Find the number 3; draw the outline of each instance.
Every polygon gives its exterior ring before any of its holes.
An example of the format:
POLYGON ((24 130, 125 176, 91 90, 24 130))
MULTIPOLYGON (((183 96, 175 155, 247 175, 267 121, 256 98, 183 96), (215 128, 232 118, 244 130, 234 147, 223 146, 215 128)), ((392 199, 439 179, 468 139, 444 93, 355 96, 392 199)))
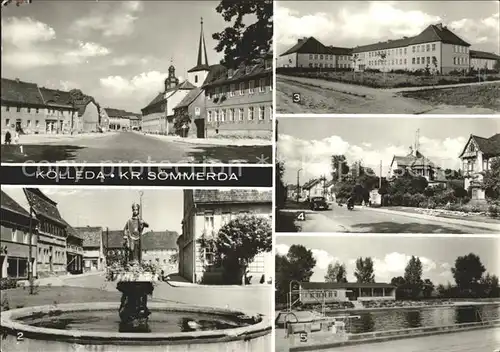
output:
POLYGON ((300 93, 294 93, 293 92, 292 97, 294 103, 299 103, 301 101, 301 97, 300 93))

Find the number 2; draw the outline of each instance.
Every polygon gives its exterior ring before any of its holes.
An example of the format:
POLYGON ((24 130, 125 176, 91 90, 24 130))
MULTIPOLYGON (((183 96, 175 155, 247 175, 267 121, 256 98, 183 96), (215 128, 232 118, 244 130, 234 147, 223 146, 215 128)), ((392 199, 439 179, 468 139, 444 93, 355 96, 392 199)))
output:
POLYGON ((305 221, 305 213, 303 212, 301 212, 297 214, 297 220, 301 221, 305 221))
POLYGON ((18 332, 17 335, 17 341, 22 341, 24 340, 24 336, 23 332, 18 332))

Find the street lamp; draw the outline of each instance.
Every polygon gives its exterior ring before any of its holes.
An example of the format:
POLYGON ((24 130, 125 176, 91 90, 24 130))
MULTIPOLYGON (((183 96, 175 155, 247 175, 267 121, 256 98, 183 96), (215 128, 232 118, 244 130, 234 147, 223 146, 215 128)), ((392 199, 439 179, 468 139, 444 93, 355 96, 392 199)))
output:
POLYGON ((304 170, 301 167, 297 172, 297 193, 296 200, 297 198, 297 203, 299 203, 300 186, 299 180, 300 178, 300 171, 304 170))

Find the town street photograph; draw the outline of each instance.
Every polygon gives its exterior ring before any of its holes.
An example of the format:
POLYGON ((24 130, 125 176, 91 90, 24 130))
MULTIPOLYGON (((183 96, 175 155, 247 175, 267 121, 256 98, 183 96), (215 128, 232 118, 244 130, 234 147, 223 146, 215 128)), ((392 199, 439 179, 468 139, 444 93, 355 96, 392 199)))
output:
POLYGON ((99 163, 103 162, 122 163, 272 164, 273 108, 273 56, 272 47, 273 25, 273 1, 251 0, 246 7, 234 1, 78 1, 2 1, 1 154, 2 163, 51 162, 99 163))
POLYGON ((271 331, 273 263, 272 246, 272 192, 271 188, 247 189, 116 188, 55 187, 31 188, 8 186, 1 189, 1 241, 0 245, 1 323, 1 342, 3 351, 87 351, 92 348, 110 351, 221 351, 272 351, 271 331))
POLYGON ((349 117, 345 118, 303 117, 281 117, 277 123, 276 232, 338 232, 387 233, 500 234, 500 118, 397 117, 373 118, 349 117))
POLYGON ((277 352, 294 351, 347 351, 421 352, 425 351, 470 352, 495 352, 500 339, 500 288, 498 278, 500 274, 500 237, 440 237, 348 236, 342 235, 322 236, 318 235, 298 236, 279 235, 276 240, 275 323, 275 343, 277 352))
POLYGON ((352 113, 383 114, 500 114, 500 25, 498 1, 345 1, 276 1, 276 24, 275 28, 276 60, 276 114, 312 113, 317 114, 348 114, 352 113))

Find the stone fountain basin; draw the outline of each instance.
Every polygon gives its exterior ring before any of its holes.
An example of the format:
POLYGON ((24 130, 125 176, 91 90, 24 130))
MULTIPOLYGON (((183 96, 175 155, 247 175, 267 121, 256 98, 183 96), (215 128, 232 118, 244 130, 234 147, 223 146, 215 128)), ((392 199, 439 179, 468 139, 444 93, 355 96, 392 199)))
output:
MULTIPOLYGON (((265 316, 256 324, 231 329, 172 333, 153 332, 149 333, 128 333, 54 329, 38 327, 22 323, 16 319, 25 318, 37 313, 47 314, 52 311, 71 312, 94 312, 114 310, 118 316, 119 303, 112 302, 100 303, 87 303, 52 305, 21 308, 2 312, 0 316, 2 336, 1 345, 3 351, 55 352, 82 351, 105 352, 136 352, 140 351, 165 352, 184 352, 191 351, 216 352, 257 351, 261 352, 272 351, 271 338, 271 320, 265 316)), ((150 302, 148 306, 154 315, 155 311, 196 313, 216 315, 240 315, 245 313, 241 311, 206 307, 150 302)))

